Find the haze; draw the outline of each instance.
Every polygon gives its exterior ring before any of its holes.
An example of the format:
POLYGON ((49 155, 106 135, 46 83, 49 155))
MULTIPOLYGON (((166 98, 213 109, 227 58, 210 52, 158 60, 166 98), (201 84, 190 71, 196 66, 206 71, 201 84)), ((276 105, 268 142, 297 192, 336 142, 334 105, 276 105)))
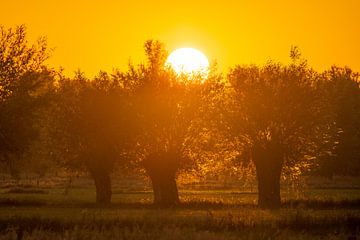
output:
POLYGON ((289 61, 289 52, 291 45, 298 45, 304 56, 315 69, 322 70, 336 64, 341 66, 348 65, 356 71, 360 71, 360 1, 352 0, 337 1, 333 0, 305 1, 266 0, 262 1, 226 0, 221 1, 193 0, 172 1, 158 0, 153 1, 107 0, 100 1, 86 0, 71 1, 67 0, 58 1, 38 0, 29 1, 20 0, 16 1, 2 1, 0 12, 0 23, 6 27, 14 27, 20 24, 26 24, 30 38, 34 40, 40 36, 47 36, 50 47, 56 48, 48 64, 55 67, 64 66, 66 74, 71 74, 79 68, 91 77, 100 70, 110 71, 114 67, 125 69, 130 57, 134 63, 144 60, 143 43, 148 39, 156 39, 165 43, 169 51, 182 47, 192 47, 200 50, 211 60, 217 60, 221 70, 225 70, 237 63, 263 63, 270 59, 285 62, 289 61))

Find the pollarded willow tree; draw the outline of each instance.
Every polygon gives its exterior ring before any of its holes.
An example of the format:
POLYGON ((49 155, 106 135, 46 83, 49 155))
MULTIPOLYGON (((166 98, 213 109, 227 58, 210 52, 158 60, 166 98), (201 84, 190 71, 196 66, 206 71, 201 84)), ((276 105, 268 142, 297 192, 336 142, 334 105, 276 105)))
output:
POLYGON ((199 144, 200 135, 198 129, 194 127, 200 120, 202 110, 203 112, 202 103, 213 77, 209 76, 206 81, 202 75, 185 75, 179 76, 170 69, 165 66, 165 62, 167 54, 162 44, 156 41, 147 41, 145 44, 145 49, 148 61, 146 65, 140 65, 138 68, 132 67, 123 77, 129 80, 125 81, 134 83, 134 104, 137 114, 137 123, 140 133, 137 138, 136 155, 140 165, 144 168, 152 183, 154 194, 154 203, 163 206, 169 206, 179 203, 179 198, 176 178, 179 172, 196 167, 198 163, 194 153, 195 146, 199 144))
POLYGON ((51 134, 52 138, 52 148, 53 156, 60 160, 58 162, 71 169, 84 169, 89 172, 94 181, 96 190, 96 202, 100 204, 109 204, 111 200, 111 180, 110 176, 115 164, 125 162, 124 154, 132 143, 131 140, 134 134, 134 116, 132 112, 130 97, 130 93, 123 83, 105 73, 101 73, 94 79, 90 80, 85 78, 82 74, 79 74, 73 79, 62 78, 58 83, 55 100, 53 103, 52 114, 51 134))
POLYGON ((227 114, 230 132, 242 146, 243 152, 255 165, 259 191, 258 202, 259 206, 265 208, 280 208, 280 179, 283 168, 293 166, 301 168, 329 148, 324 150, 324 143, 330 142, 331 117, 332 115, 328 111, 328 102, 324 97, 323 92, 319 87, 322 81, 318 74, 307 67, 306 61, 300 60, 298 51, 295 47, 291 52, 293 63, 287 66, 270 62, 263 67, 253 66, 238 66, 232 69, 228 76, 231 86, 231 94, 232 106, 227 114))

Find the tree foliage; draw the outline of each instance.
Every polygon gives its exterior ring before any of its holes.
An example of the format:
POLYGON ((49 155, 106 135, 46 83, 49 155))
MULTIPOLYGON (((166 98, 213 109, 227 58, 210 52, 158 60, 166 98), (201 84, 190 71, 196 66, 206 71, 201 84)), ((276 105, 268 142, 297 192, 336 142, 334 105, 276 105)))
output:
POLYGON ((109 203, 111 196, 111 185, 110 176, 115 164, 125 162, 124 152, 131 144, 134 127, 133 121, 134 117, 131 107, 130 94, 123 86, 124 84, 118 79, 112 77, 105 73, 101 73, 92 80, 87 79, 80 73, 73 79, 64 78, 59 81, 56 93, 56 98, 53 105, 53 125, 52 134, 54 143, 52 147, 58 160, 62 165, 71 169, 81 169, 85 168, 91 175, 95 182, 98 203, 109 203))
POLYGON ((6 29, 0 25, 0 159, 5 160, 9 164, 12 174, 16 176, 15 160, 19 159, 28 148, 38 132, 36 124, 40 108, 45 106, 49 97, 48 92, 53 87, 54 72, 45 66, 44 62, 48 57, 49 53, 45 39, 41 38, 35 45, 29 45, 26 38, 26 27, 20 26, 15 29, 6 29))
POLYGON ((228 119, 230 134, 234 135, 243 148, 242 154, 254 162, 257 173, 259 192, 259 204, 264 207, 277 207, 280 203, 280 176, 284 166, 299 168, 305 166, 308 161, 316 157, 323 152, 323 142, 329 141, 330 136, 329 129, 332 122, 328 120, 331 115, 327 110, 326 100, 322 99, 321 92, 318 87, 321 81, 317 73, 307 67, 306 62, 302 61, 297 62, 299 57, 297 53, 292 53, 294 63, 288 66, 270 62, 263 67, 253 66, 238 66, 232 69, 228 77, 232 87, 231 98, 233 100, 231 110, 228 119))
POLYGON ((342 68, 333 66, 330 70, 324 72, 323 77, 326 81, 323 87, 329 100, 334 117, 333 118, 336 127, 336 131, 332 134, 336 140, 336 143, 332 155, 321 158, 319 164, 319 168, 315 171, 322 175, 328 176, 339 175, 347 175, 358 176, 360 172, 360 87, 359 74, 346 67, 342 68))

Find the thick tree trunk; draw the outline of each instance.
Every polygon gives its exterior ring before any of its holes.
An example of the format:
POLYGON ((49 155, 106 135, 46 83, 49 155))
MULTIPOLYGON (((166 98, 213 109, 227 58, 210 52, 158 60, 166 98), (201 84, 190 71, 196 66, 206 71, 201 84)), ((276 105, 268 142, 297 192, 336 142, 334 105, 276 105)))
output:
POLYGON ((157 206, 167 207, 176 205, 180 202, 176 180, 176 172, 177 168, 175 163, 173 159, 169 158, 170 154, 154 154, 148 157, 144 162, 144 166, 148 175, 152 182, 154 197, 154 204, 159 205, 157 206))
MULTIPOLYGON (((161 194, 162 196, 161 191, 162 193, 161 188, 161 184, 159 180, 158 180, 154 177, 152 178, 150 177, 152 183, 153 193, 153 203, 156 204, 160 204, 161 202, 161 197, 162 199, 161 194)), ((149 176, 151 175, 149 174, 148 174, 149 176)))
POLYGON ((178 190, 175 178, 175 176, 164 176, 160 177, 152 175, 153 176, 150 176, 152 183, 154 195, 154 204, 161 206, 167 207, 168 206, 173 206, 179 203, 179 199, 178 190))
POLYGON ((256 171, 258 183, 258 203, 259 207, 269 209, 274 209, 279 208, 281 203, 280 190, 280 184, 281 166, 277 166, 269 164, 265 160, 261 163, 256 164, 256 171))
POLYGON ((96 193, 96 203, 99 204, 103 205, 107 205, 111 203, 111 197, 112 193, 111 188, 111 180, 110 175, 109 173, 105 173, 97 172, 92 174, 95 183, 96 193))
POLYGON ((258 204, 260 208, 271 209, 275 209, 280 208, 281 203, 280 190, 280 180, 283 163, 283 154, 281 150, 281 146, 275 142, 271 142, 263 146, 259 146, 261 145, 254 146, 252 157, 255 164, 258 183, 258 204))

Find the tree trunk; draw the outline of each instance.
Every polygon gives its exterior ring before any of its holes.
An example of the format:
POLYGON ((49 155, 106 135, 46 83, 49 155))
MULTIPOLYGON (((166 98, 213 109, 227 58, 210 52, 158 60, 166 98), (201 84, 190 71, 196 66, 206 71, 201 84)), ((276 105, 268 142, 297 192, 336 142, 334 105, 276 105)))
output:
MULTIPOLYGON (((152 183, 153 193, 153 203, 159 205, 161 204, 161 194, 162 196, 161 191, 162 193, 161 188, 161 182, 154 177, 152 178, 150 177, 152 183)), ((149 174, 148 174, 149 176, 151 175, 149 174)))
POLYGON ((275 209, 280 208, 281 203, 280 188, 280 181, 281 173, 283 162, 283 154, 281 150, 281 146, 275 142, 271 142, 263 146, 258 145, 254 146, 252 157, 255 164, 258 183, 258 207, 266 209, 275 209))
POLYGON ((175 178, 175 176, 168 176, 170 175, 158 177, 152 174, 150 175, 149 173, 149 175, 151 179, 153 188, 154 196, 154 204, 165 207, 177 205, 179 203, 179 199, 178 190, 175 178))
POLYGON ((105 173, 97 172, 92 174, 95 183, 96 193, 96 203, 99 204, 103 205, 107 205, 111 203, 111 197, 112 193, 111 188, 111 180, 110 175, 109 173, 105 173))
POLYGON ((154 154, 148 157, 144 162, 144 166, 148 175, 150 178, 152 183, 154 196, 154 204, 164 207, 167 207, 176 205, 180 202, 176 180, 176 174, 177 166, 178 165, 174 164, 175 160, 173 160, 171 155, 167 153, 161 154, 154 154))

